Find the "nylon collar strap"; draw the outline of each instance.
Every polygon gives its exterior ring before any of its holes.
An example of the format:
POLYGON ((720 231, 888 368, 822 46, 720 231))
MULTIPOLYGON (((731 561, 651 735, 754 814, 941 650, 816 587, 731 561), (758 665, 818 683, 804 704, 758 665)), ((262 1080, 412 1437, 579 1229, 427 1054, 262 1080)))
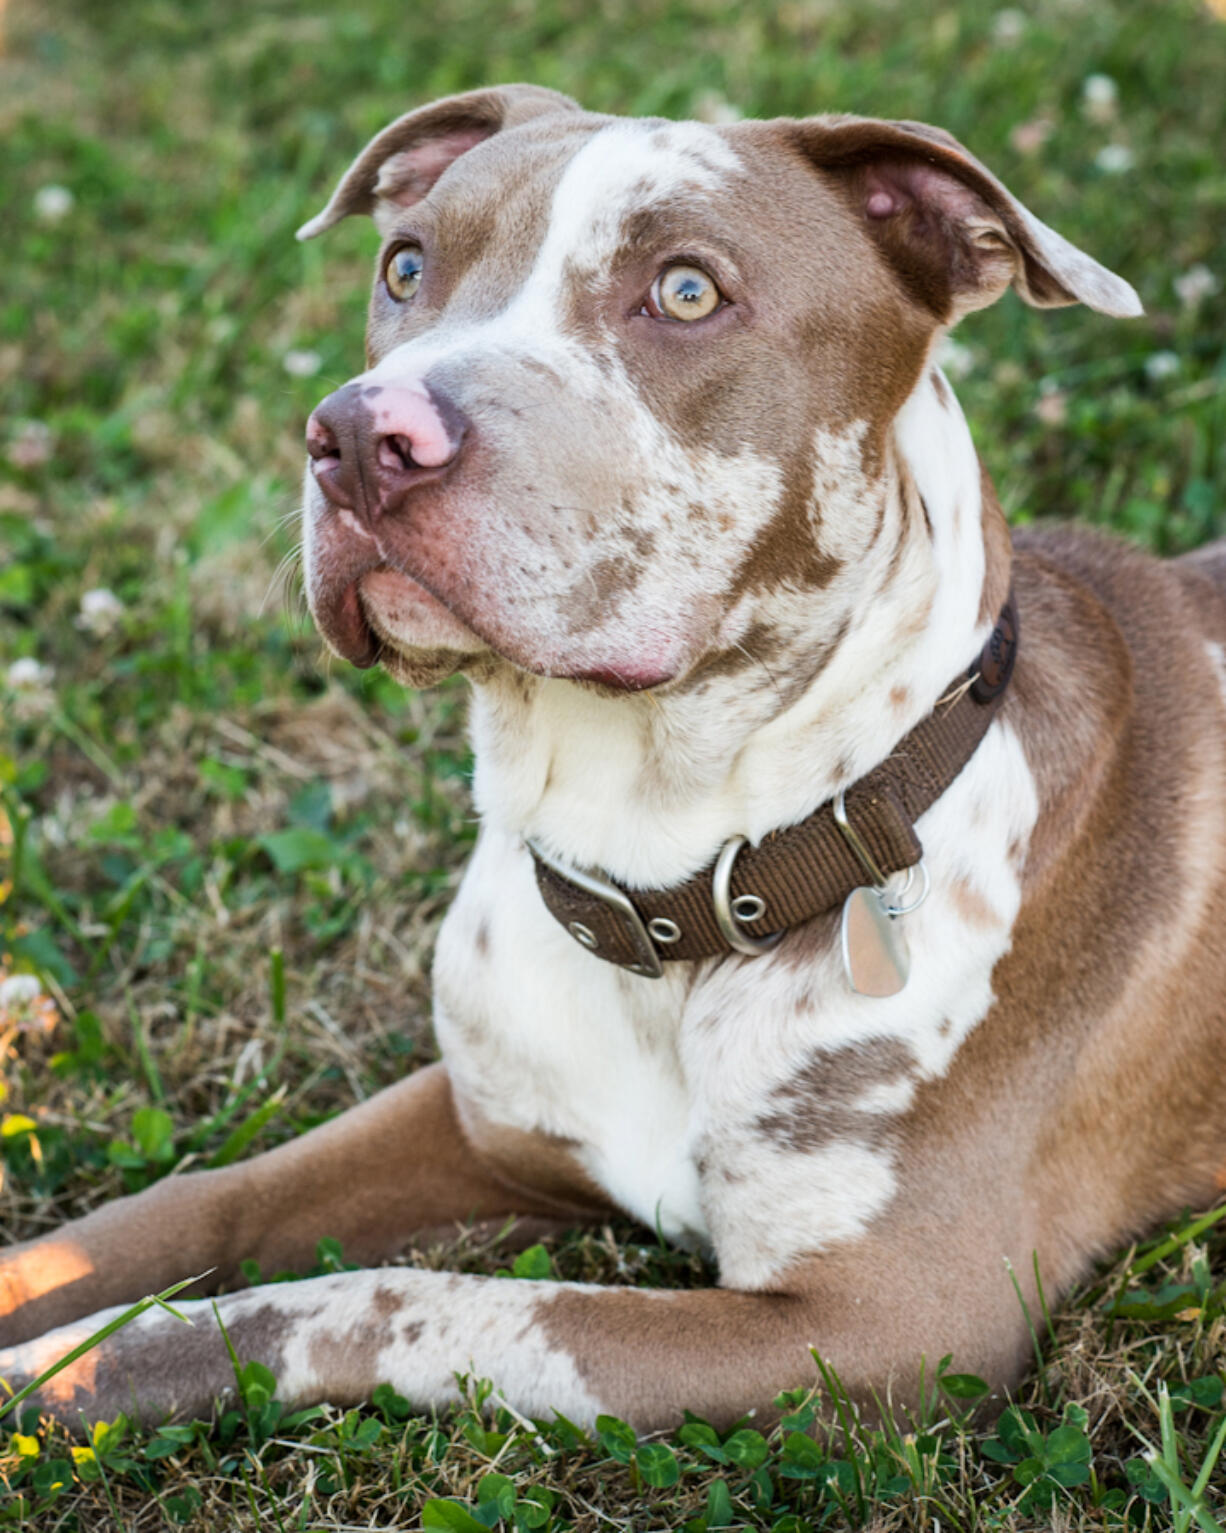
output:
MULTIPOLYGON (((966 672, 955 678, 931 713, 906 735, 886 760, 845 791, 845 813, 862 845, 859 853, 835 820, 834 801, 827 801, 801 823, 770 833, 757 847, 745 843, 736 854, 727 894, 738 934, 759 941, 841 906, 853 889, 866 883, 864 851, 886 876, 916 865, 923 854, 913 823, 940 797, 970 759, 994 717, 1012 673, 1020 630, 1012 592, 979 656, 966 672)), ((663 961, 699 959, 734 951, 718 920, 714 882, 716 860, 683 883, 663 890, 629 890, 597 873, 568 867, 530 841, 539 892, 552 916, 592 955, 646 976, 660 977, 663 961)))

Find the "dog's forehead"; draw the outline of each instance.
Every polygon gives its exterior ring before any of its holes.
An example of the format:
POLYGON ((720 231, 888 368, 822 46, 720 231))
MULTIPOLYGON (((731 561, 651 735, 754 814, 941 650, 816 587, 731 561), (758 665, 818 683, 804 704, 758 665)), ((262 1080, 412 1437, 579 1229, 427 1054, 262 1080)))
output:
POLYGON ((394 239, 411 225, 428 228, 452 316, 473 317, 503 308, 531 278, 534 290, 555 292, 603 273, 628 244, 627 228, 636 211, 714 205, 742 172, 740 157, 720 131, 706 125, 650 119, 619 119, 579 114, 531 122, 491 138, 453 163, 422 205, 388 219, 383 232, 394 239))
POLYGON ((549 222, 541 248, 541 263, 547 268, 565 263, 576 275, 600 269, 624 244, 627 221, 636 211, 678 199, 689 203, 715 197, 737 177, 742 165, 733 147, 714 129, 701 124, 629 119, 616 121, 596 131, 565 166, 551 202, 549 222))
POLYGON ((717 129, 699 123, 644 119, 607 118, 584 114, 575 121, 560 117, 529 124, 492 138, 456 162, 438 186, 440 219, 483 203, 516 219, 528 214, 544 221, 538 226, 538 246, 546 237, 555 245, 574 248, 575 259, 587 262, 616 241, 626 213, 645 204, 688 193, 716 191, 742 168, 738 154, 717 129))

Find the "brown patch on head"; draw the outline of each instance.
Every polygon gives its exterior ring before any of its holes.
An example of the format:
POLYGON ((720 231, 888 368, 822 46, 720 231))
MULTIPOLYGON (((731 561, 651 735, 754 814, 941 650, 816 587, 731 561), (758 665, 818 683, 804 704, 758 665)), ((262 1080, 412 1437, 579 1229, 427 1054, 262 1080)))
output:
POLYGON ((810 516, 812 489, 812 463, 810 459, 795 465, 785 480, 785 491, 781 504, 769 523, 757 536, 735 574, 729 588, 733 600, 746 591, 769 592, 786 588, 818 591, 830 584, 842 569, 842 561, 822 551, 815 536, 810 516))
POLYGON ((567 630, 572 635, 578 635, 607 621, 617 610, 623 598, 635 588, 641 570, 633 560, 623 555, 610 555, 596 561, 588 570, 588 579, 571 593, 564 616, 567 630))
POLYGON ((836 1141, 849 1140, 871 1146, 891 1132, 895 1113, 871 1110, 872 1088, 888 1087, 911 1079, 917 1065, 910 1047, 896 1039, 883 1039, 832 1050, 815 1050, 804 1068, 772 1093, 773 1110, 758 1117, 754 1126, 757 1132, 791 1150, 811 1152, 836 1141))

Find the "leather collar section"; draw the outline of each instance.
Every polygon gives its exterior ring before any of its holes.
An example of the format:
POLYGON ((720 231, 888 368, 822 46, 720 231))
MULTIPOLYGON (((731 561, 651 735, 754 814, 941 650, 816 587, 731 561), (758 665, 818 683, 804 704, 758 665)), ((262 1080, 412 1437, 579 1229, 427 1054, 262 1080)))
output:
MULTIPOLYGON (((932 712, 904 737, 886 760, 845 791, 845 812, 863 848, 885 876, 915 866, 923 854, 913 824, 958 776, 986 732, 1007 689, 1017 651, 1019 626, 1012 592, 977 660, 953 681, 932 712)), ((698 959, 734 951, 717 920, 713 883, 717 860, 685 882, 664 890, 628 890, 599 874, 569 868, 530 843, 540 894, 553 917, 593 955, 644 975, 659 977, 663 961, 698 959)), ((739 932, 753 944, 841 906, 853 889, 868 882, 864 861, 836 822, 832 800, 798 824, 770 833, 758 846, 743 845, 733 863, 729 893, 739 932)))

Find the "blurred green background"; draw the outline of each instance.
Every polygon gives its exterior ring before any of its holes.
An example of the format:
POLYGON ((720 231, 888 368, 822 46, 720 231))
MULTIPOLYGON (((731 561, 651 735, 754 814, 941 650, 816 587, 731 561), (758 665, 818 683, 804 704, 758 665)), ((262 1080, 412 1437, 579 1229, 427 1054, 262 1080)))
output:
MULTIPOLYGON (((1226 29, 1219 0, 1029 0, 1013 6, 888 0, 791 0, 785 4, 563 0, 306 3, 12 0, 0 10, 0 1081, 4 1235, 23 1236, 181 1165, 220 1164, 306 1127, 427 1057, 429 943, 472 835, 460 685, 421 697, 327 661, 302 614, 293 564, 302 427, 312 404, 358 368, 374 231, 355 220, 305 248, 292 239, 368 136, 396 114, 440 94, 517 78, 556 87, 603 111, 707 118, 845 111, 930 120, 953 131, 1037 213, 1138 287, 1147 317, 1122 323, 1077 310, 1035 313, 1011 296, 961 327, 945 361, 1011 517, 1079 516, 1169 553, 1218 533, 1226 507, 1226 29)), ((613 1281, 693 1281, 702 1271, 621 1233, 604 1257, 581 1241, 552 1255, 563 1271, 613 1281)))

